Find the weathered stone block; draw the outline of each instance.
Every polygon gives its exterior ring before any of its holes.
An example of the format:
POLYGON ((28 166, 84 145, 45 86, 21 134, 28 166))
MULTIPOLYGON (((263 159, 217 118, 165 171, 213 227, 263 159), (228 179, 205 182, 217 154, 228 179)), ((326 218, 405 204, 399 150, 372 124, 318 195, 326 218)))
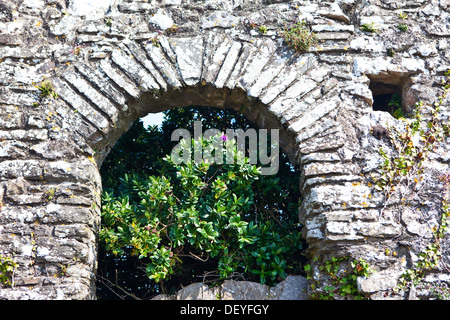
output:
POLYGON ((237 81, 237 87, 247 91, 250 87, 258 78, 263 69, 268 62, 270 60, 276 49, 276 43, 270 40, 261 40, 256 43, 256 48, 251 52, 253 53, 245 63, 244 68, 244 72, 242 73, 237 81))
POLYGON ((351 232, 351 228, 350 224, 346 222, 341 222, 331 221, 326 224, 326 231, 327 233, 336 234, 348 234, 351 232))
POLYGON ((167 84, 149 59, 147 59, 146 55, 142 48, 137 45, 134 41, 124 41, 125 44, 130 51, 134 58, 142 64, 156 81, 161 88, 165 90, 167 90, 167 84))
POLYGON ((222 64, 219 72, 216 78, 214 85, 218 88, 222 88, 225 84, 233 69, 236 64, 236 62, 239 57, 239 55, 242 45, 240 42, 234 41, 236 42, 233 42, 227 54, 225 59, 222 64))
POLYGON ((107 98, 94 89, 90 83, 74 73, 69 73, 62 75, 66 80, 81 93, 88 98, 90 102, 96 105, 98 109, 107 114, 111 120, 113 124, 117 122, 118 111, 107 98))
POLYGON ((76 70, 82 75, 98 89, 102 92, 108 96, 119 105, 124 105, 126 102, 126 100, 122 93, 113 87, 111 83, 100 74, 98 70, 92 69, 86 65, 78 62, 75 66, 76 70))
POLYGON ((390 268, 373 274, 368 278, 358 277, 357 281, 358 289, 361 293, 366 293, 368 294, 395 288, 397 285, 399 278, 403 272, 403 270, 396 268, 390 268))
POLYGON ((206 285, 202 283, 196 283, 188 286, 178 291, 175 297, 176 300, 217 300, 219 296, 218 295, 218 288, 210 288, 206 285))
POLYGON ((202 72, 202 81, 209 83, 213 83, 215 80, 217 75, 223 64, 226 57, 231 46, 232 42, 227 36, 217 36, 213 33, 210 33, 204 53, 204 69, 202 72))
POLYGON ((176 70, 172 63, 165 58, 163 53, 160 48, 150 43, 149 43, 144 46, 153 63, 167 83, 169 85, 174 88, 178 88, 182 86, 176 70))
POLYGON ((286 277, 282 282, 278 283, 275 287, 271 289, 271 300, 308 300, 308 296, 306 292, 308 284, 306 278, 302 276, 295 276, 291 275, 286 277))
POLYGON ((278 76, 281 71, 288 63, 294 56, 294 53, 290 50, 283 49, 275 53, 268 65, 263 71, 256 81, 248 91, 248 95, 254 97, 258 97, 261 93, 269 84, 274 78, 278 76))
POLYGON ((157 90, 160 88, 151 75, 135 61, 133 57, 131 57, 122 50, 123 46, 120 50, 113 50, 111 56, 112 61, 131 79, 132 79, 137 87, 141 90, 146 91, 157 90))
POLYGON ((107 132, 110 125, 109 121, 97 110, 95 109, 79 95, 73 90, 65 83, 59 79, 55 79, 54 82, 55 89, 60 97, 64 100, 71 105, 75 113, 79 113, 88 120, 89 120, 91 124, 95 125, 100 131, 107 132))
POLYGON ((267 300, 270 296, 270 287, 263 285, 259 283, 244 281, 226 280, 222 286, 221 297, 222 300, 267 300))
POLYGON ((401 225, 392 223, 372 222, 356 222, 353 227, 357 230, 357 234, 369 237, 382 238, 387 238, 396 236, 400 235, 401 231, 401 225))
POLYGON ((121 74, 111 66, 111 64, 103 60, 102 60, 99 65, 99 66, 104 73, 116 84, 121 88, 128 94, 135 98, 139 98, 140 94, 138 87, 133 83, 132 83, 128 80, 121 74))
POLYGON ((170 42, 170 46, 175 54, 176 56, 177 67, 186 85, 192 86, 200 82, 201 75, 203 64, 203 52, 204 46, 203 41, 203 37, 196 37, 194 38, 181 38, 175 39, 170 42))

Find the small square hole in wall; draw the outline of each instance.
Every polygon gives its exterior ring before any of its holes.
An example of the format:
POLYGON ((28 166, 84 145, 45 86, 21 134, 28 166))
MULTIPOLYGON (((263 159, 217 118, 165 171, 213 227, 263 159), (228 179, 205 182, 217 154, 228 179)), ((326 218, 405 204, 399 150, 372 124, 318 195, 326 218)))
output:
POLYGON ((396 118, 407 117, 410 110, 406 105, 404 99, 405 93, 408 87, 410 80, 408 76, 369 76, 370 82, 369 88, 372 92, 373 98, 373 111, 383 111, 388 112, 396 118))

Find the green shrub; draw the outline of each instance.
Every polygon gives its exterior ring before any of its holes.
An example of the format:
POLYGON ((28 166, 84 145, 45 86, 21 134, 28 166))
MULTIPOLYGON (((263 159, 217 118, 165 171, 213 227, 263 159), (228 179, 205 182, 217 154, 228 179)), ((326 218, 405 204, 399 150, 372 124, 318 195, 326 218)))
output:
MULTIPOLYGON (((302 245, 300 233, 295 222, 285 214, 281 214, 263 210, 255 210, 258 184, 264 182, 264 192, 278 194, 281 190, 278 179, 261 176, 259 167, 248 163, 247 157, 245 164, 218 164, 206 162, 176 164, 170 156, 166 156, 159 176, 148 175, 137 173, 124 176, 117 187, 104 193, 102 199, 102 229, 100 233, 100 241, 107 250, 118 257, 126 251, 137 257, 144 263, 147 276, 157 282, 168 279, 172 274, 181 274, 183 262, 186 258, 215 264, 216 271, 222 280, 236 272, 246 272, 262 283, 272 283, 276 280, 285 277, 292 266, 287 257, 299 251, 302 245)), ((211 144, 212 140, 192 141, 192 149, 197 144, 201 144, 205 148, 211 144)), ((224 150, 224 158, 235 141, 231 139, 224 150)), ((233 157, 239 156, 235 149, 233 157)))

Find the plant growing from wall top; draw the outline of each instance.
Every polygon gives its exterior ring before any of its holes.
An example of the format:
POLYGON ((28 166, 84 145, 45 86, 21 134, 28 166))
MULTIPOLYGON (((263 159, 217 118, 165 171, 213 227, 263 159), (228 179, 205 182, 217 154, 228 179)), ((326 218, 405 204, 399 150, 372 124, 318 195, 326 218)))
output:
POLYGON ((153 30, 157 33, 156 36, 153 37, 148 40, 148 42, 151 42, 153 46, 159 47, 159 37, 169 34, 174 33, 178 30, 179 26, 178 26, 174 24, 169 28, 165 29, 167 30, 162 31, 154 29, 153 30))
POLYGON ((264 35, 266 34, 268 30, 267 26, 258 24, 256 22, 247 20, 243 20, 245 21, 243 23, 246 28, 251 29, 257 30, 258 33, 262 35, 264 35))
POLYGON ((53 84, 48 80, 44 81, 36 88, 39 90, 40 94, 40 98, 44 98, 49 97, 57 98, 57 95, 55 91, 54 92, 53 84))
POLYGON ((318 41, 317 37, 306 25, 305 21, 298 22, 288 23, 284 20, 284 27, 280 30, 280 34, 283 38, 287 45, 291 47, 297 51, 302 52, 308 51, 311 47, 317 45, 318 41))

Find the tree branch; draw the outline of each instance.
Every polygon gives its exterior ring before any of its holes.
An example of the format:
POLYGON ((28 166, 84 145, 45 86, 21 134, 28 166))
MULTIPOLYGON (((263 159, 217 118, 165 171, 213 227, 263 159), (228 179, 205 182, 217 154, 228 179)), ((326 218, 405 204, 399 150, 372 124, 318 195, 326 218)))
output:
POLYGON ((118 285, 113 283, 109 280, 99 275, 97 275, 97 276, 102 283, 115 294, 123 300, 124 298, 117 293, 118 292, 115 292, 111 286, 113 286, 117 288, 128 296, 136 300, 142 300, 142 299, 131 293, 130 293, 126 290, 118 285))

